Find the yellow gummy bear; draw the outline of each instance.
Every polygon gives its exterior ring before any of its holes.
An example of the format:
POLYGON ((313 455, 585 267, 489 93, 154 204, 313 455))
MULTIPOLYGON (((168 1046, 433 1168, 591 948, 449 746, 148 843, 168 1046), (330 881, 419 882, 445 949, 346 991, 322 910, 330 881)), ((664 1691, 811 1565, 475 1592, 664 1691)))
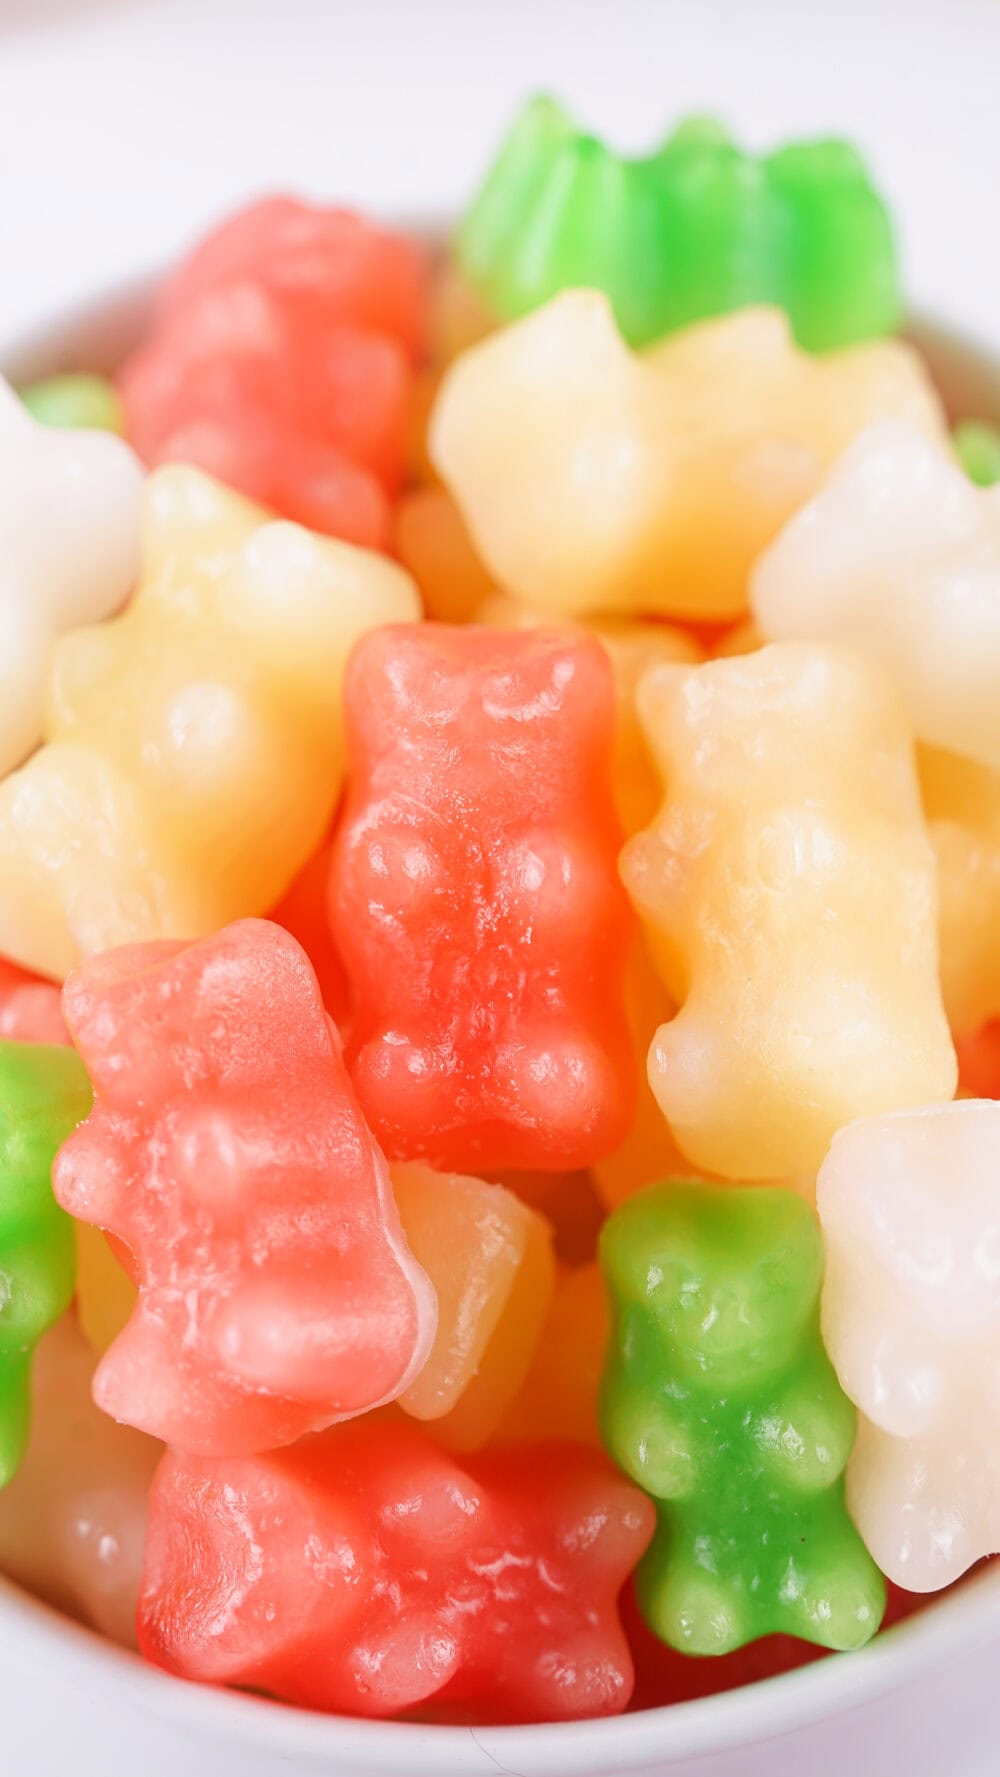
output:
POLYGON ((76 1222, 77 1269, 76 1302, 79 1327, 88 1344, 97 1352, 103 1353, 126 1326, 135 1307, 138 1293, 137 1288, 110 1247, 102 1229, 82 1222, 76 1222))
POLYGON ((938 869, 940 969, 944 1002, 953 1030, 963 1037, 977 1031, 983 1023, 1000 1017, 1000 772, 961 756, 930 747, 918 748, 918 763, 926 816, 938 869))
POLYGON ((534 1357, 556 1283, 551 1229, 545 1219, 504 1187, 466 1176, 436 1172, 421 1163, 392 1167, 394 1193, 409 1248, 430 1277, 437 1295, 439 1314, 436 1339, 424 1369, 398 1401, 401 1409, 426 1423, 437 1441, 453 1451, 471 1451, 485 1443, 519 1390, 534 1357))
POLYGON ((241 916, 264 912, 274 904, 323 836, 337 800, 342 772, 341 676, 355 639, 377 624, 418 618, 419 597, 407 573, 382 556, 280 522, 192 468, 168 467, 147 481, 140 582, 133 601, 122 617, 65 634, 52 651, 43 747, 0 787, 0 952, 45 974, 61 978, 83 956, 127 942, 163 938, 197 938, 241 916))
POLYGON ((652 826, 626 844, 621 861, 624 880, 650 931, 655 960, 679 1013, 656 1032, 649 1055, 649 1082, 681 1148, 696 1164, 727 1178, 765 1179, 815 1173, 835 1130, 853 1118, 952 1097, 958 1072, 938 985, 934 859, 923 822, 909 731, 899 697, 882 668, 843 649, 788 643, 692 669, 657 668, 640 685, 639 708, 665 783, 665 800, 652 826))
POLYGON ((572 290, 465 352, 447 372, 431 419, 430 456, 459 505, 480 557, 503 589, 552 613, 623 611, 718 619, 739 616, 747 606, 747 572, 759 552, 818 487, 827 469, 854 436, 878 418, 899 417, 936 439, 947 437, 942 408, 916 352, 900 342, 881 341, 813 357, 793 344, 786 315, 775 309, 750 309, 685 328, 643 353, 633 354, 618 334, 607 298, 594 291, 572 290))

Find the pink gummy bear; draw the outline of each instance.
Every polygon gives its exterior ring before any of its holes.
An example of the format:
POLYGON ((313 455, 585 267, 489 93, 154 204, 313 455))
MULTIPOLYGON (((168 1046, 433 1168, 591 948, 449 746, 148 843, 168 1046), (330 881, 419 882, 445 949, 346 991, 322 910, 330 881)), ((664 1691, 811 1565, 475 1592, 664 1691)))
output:
POLYGON ((426 1360, 436 1325, 436 1303, 429 1281, 406 1247, 382 1156, 359 1111, 309 961, 289 933, 265 921, 245 919, 196 944, 149 943, 92 957, 65 983, 65 1016, 95 1086, 95 1110, 61 1149, 53 1172, 57 1198, 72 1215, 106 1229, 132 1256, 139 1296, 130 1320, 95 1372, 94 1397, 106 1412, 181 1448, 215 1456, 253 1454, 378 1405, 403 1392, 426 1360))
POLYGON ((152 1490, 146 1564, 138 1617, 139 1647, 156 1664, 199 1681, 249 1686, 306 1706, 372 1716, 389 1716, 435 1699, 459 1719, 540 1720, 614 1714, 626 1706, 633 1686, 632 1662, 616 1609, 619 1591, 649 1542, 654 1521, 653 1505, 598 1453, 573 1445, 524 1446, 457 1464, 415 1429, 393 1422, 366 1421, 249 1461, 215 1462, 169 1452, 160 1465, 152 1490))
POLYGON ((427 625, 382 627, 359 642, 349 664, 344 694, 351 775, 331 860, 330 917, 353 993, 348 1061, 363 1108, 391 1160, 423 1158, 442 1170, 578 1169, 616 1149, 628 1126, 635 1091, 621 983, 631 917, 616 870, 619 836, 610 780, 615 705, 608 657, 593 637, 562 631, 514 631, 427 625))

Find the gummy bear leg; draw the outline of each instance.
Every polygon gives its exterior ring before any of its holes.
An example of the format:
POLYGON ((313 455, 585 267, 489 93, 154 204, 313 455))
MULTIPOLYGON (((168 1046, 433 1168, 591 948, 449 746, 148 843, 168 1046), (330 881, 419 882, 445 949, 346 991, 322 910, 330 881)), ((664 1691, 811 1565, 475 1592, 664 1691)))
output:
POLYGON ((657 1540, 637 1572, 637 1596, 642 1614, 651 1631, 668 1645, 693 1656, 717 1655, 730 1652, 754 1638, 755 1631, 747 1616, 740 1591, 719 1574, 698 1566, 690 1559, 665 1559, 657 1540))

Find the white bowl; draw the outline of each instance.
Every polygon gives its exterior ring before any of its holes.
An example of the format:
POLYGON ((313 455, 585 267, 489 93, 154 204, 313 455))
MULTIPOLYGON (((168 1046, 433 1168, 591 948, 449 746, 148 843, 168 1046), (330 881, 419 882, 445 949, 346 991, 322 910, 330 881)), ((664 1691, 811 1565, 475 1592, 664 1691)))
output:
MULTIPOLYGON (((1000 1766, 1000 1566, 999 1562, 854 1654, 834 1657, 736 1692, 609 1720, 510 1728, 431 1727, 327 1717, 246 1696, 187 1685, 146 1665, 0 1579, 0 1769, 14 1777, 51 1777, 64 1766, 76 1777, 178 1777, 389 1777, 678 1777, 882 1777, 996 1777, 1000 1766)), ((0 345, 2 371, 17 382, 65 368, 111 369, 138 335, 147 305, 148 279, 34 326, 23 338, 0 345)), ((1000 364, 988 352, 928 322, 913 328, 957 411, 1000 420, 1000 364)))

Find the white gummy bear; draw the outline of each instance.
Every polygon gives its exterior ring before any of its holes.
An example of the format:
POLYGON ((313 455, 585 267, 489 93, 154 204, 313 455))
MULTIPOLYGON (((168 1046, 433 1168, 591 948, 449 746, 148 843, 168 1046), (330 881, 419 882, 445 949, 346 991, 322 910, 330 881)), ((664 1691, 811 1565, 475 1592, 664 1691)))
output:
POLYGON ((143 470, 126 442, 107 432, 46 427, 33 420, 8 384, 0 380, 0 777, 9 773, 40 741, 48 660, 52 641, 63 630, 109 617, 124 603, 138 571, 143 470))
POLYGON ((1000 1551, 1000 1101, 970 1100, 862 1119, 837 1133, 818 1176, 817 1203, 828 1250, 822 1309, 824 1340, 843 1387, 860 1411, 859 1432, 847 1474, 848 1506, 872 1556, 891 1580, 913 1591, 934 1591, 948 1584, 981 1557, 1000 1551))
POLYGON ((914 731, 921 740, 997 768, 1000 761, 1000 488, 977 489, 945 449, 905 422, 887 421, 869 427, 844 453, 815 497, 799 510, 757 562, 750 583, 751 606, 765 639, 810 639, 853 646, 879 659, 891 672, 905 696, 914 731))

